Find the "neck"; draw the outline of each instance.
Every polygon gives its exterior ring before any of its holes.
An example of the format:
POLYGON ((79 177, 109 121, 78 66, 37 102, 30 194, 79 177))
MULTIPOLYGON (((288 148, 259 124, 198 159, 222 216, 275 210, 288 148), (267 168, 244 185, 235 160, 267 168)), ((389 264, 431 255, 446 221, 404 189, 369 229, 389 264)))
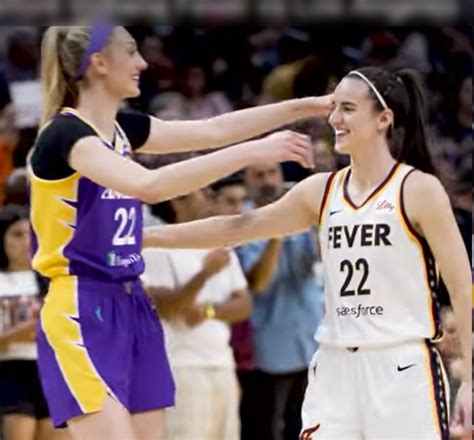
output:
POLYGON ((26 271, 31 270, 31 266, 30 266, 29 262, 25 262, 21 263, 22 262, 15 263, 17 262, 13 262, 9 264, 7 271, 10 272, 15 272, 26 271))
POLYGON ((351 179, 354 185, 362 191, 371 189, 375 185, 379 184, 387 175, 396 163, 395 159, 391 155, 387 143, 385 141, 373 144, 371 148, 364 151, 357 151, 353 154, 351 154, 351 179))
POLYGON ((107 137, 108 141, 112 141, 115 133, 115 122, 118 110, 120 106, 121 100, 112 96, 102 88, 98 87, 90 87, 81 89, 78 102, 77 111, 88 120, 107 137))

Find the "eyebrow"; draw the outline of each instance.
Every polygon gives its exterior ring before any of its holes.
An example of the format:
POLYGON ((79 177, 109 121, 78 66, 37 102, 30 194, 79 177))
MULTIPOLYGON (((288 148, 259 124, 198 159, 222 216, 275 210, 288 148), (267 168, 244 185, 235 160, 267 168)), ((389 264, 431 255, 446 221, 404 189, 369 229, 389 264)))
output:
POLYGON ((339 104, 343 106, 348 106, 357 107, 357 105, 355 103, 347 101, 344 101, 339 104))

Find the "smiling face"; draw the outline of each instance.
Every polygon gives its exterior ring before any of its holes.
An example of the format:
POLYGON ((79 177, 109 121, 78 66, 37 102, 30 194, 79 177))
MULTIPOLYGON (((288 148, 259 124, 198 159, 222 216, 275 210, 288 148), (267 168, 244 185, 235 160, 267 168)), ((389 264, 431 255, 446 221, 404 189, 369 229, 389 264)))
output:
POLYGON ((106 88, 112 93, 123 99, 137 97, 140 93, 139 84, 141 72, 147 68, 147 64, 138 51, 136 42, 126 29, 122 27, 116 27, 111 37, 109 42, 102 52, 94 54, 91 58, 91 63, 96 74, 103 79, 106 88))
POLYGON ((330 116, 329 121, 335 132, 335 148, 338 153, 344 154, 348 154, 367 145, 371 145, 381 137, 386 137, 386 133, 393 120, 393 112, 389 109, 381 111, 377 110, 372 94, 368 86, 363 80, 358 78, 346 77, 340 83, 336 89, 334 95, 335 108, 330 116))

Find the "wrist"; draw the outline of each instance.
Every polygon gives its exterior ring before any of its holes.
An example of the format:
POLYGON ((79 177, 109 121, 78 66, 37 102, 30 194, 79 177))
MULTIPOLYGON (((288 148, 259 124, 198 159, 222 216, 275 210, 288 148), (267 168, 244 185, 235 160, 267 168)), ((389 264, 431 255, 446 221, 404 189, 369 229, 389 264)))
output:
POLYGON ((298 118, 307 117, 314 117, 318 110, 318 102, 317 98, 311 97, 301 98, 295 100, 295 109, 294 111, 298 118))
POLYGON ((241 168, 245 168, 254 164, 261 160, 257 146, 258 146, 257 141, 249 141, 234 147, 239 150, 238 152, 238 156, 241 162, 241 168))

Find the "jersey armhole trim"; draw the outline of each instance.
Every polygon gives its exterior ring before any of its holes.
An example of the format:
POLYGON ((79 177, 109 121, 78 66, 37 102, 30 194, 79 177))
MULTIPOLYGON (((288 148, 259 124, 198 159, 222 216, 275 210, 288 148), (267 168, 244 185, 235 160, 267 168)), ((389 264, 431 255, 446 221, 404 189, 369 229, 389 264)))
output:
POLYGON ((30 178, 31 179, 36 181, 42 184, 48 185, 52 185, 60 183, 78 179, 81 175, 80 173, 76 171, 72 174, 63 178, 51 180, 38 177, 34 172, 33 168, 31 164, 32 163, 28 163, 27 168, 27 172, 30 178))
POLYGON ((430 317, 432 329, 432 335, 431 340, 435 341, 442 337, 442 330, 440 326, 440 314, 438 300, 438 287, 439 279, 433 254, 426 239, 419 233, 416 230, 410 221, 406 212, 404 200, 404 186, 407 179, 416 169, 413 168, 405 175, 400 185, 399 202, 399 206, 400 220, 403 228, 409 237, 418 247, 423 261, 425 282, 428 295, 428 309, 430 309, 430 317))
POLYGON ((424 237, 419 234, 414 227, 411 222, 406 211, 405 205, 404 192, 405 183, 407 179, 412 173, 417 170, 413 168, 405 175, 402 181, 400 186, 399 201, 399 205, 401 216, 402 223, 406 231, 411 238, 416 240, 421 244, 423 244, 425 240, 424 237))
POLYGON ((324 216, 325 210, 327 206, 327 202, 329 198, 329 194, 330 194, 333 187, 334 180, 338 172, 334 170, 330 175, 326 184, 322 199, 321 204, 319 215, 317 221, 318 226, 321 226, 324 216))

